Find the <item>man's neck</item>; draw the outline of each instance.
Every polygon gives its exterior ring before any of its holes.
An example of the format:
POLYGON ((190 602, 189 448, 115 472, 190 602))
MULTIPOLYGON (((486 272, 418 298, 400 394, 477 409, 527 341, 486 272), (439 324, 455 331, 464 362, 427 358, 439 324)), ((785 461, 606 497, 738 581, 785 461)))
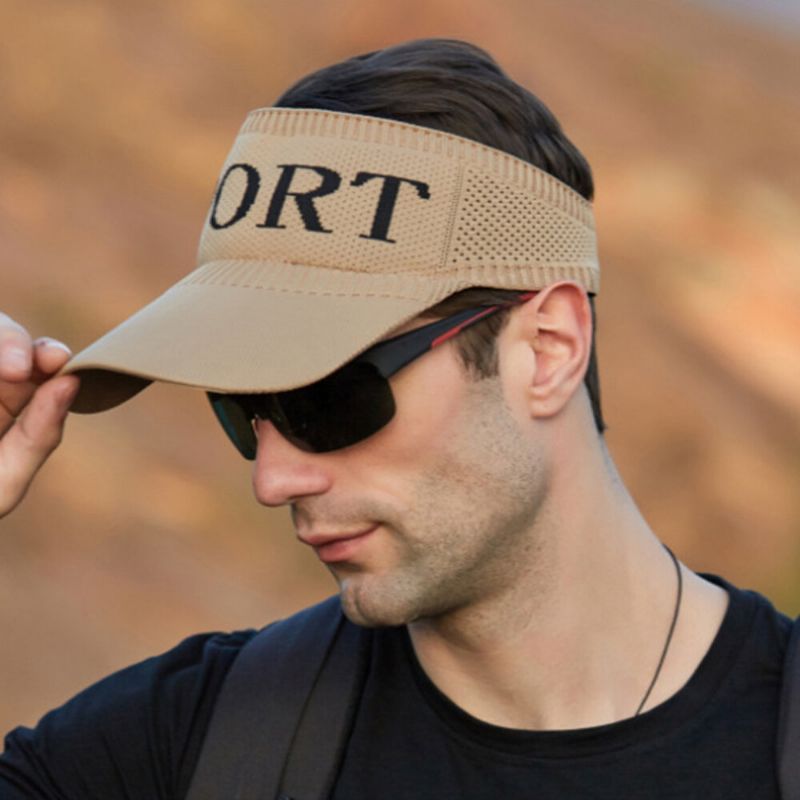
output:
MULTIPOLYGON (((526 573, 526 579, 507 589, 438 618, 415 621, 408 626, 419 663, 439 689, 464 710, 482 720, 506 727, 543 730, 580 728, 606 724, 634 715, 655 673, 675 610, 678 579, 672 559, 650 530, 621 486, 612 480, 594 498, 591 515, 564 514, 556 530, 550 515, 549 532, 536 531, 535 564, 526 573)), ((726 592, 682 568, 683 590, 679 617, 664 664, 644 711, 664 701, 684 685, 708 650, 719 627, 727 605, 726 592)))

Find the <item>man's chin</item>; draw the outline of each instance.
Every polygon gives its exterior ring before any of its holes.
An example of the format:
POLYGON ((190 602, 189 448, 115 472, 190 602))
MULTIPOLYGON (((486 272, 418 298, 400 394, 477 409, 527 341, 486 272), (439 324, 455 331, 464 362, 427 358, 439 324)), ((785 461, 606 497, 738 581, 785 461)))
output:
MULTIPOLYGON (((408 624, 418 615, 414 613, 413 605, 407 598, 403 598, 389 588, 376 585, 366 586, 362 575, 357 578, 340 580, 340 597, 343 611, 346 617, 356 625, 373 628, 380 627, 396 627, 408 624)), ((381 583, 376 581, 370 583, 381 583)))

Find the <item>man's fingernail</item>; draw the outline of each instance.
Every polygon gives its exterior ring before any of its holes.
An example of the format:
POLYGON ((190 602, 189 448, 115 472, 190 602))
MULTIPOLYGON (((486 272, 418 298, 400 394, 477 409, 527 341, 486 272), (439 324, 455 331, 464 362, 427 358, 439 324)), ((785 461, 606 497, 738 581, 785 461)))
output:
POLYGON ((71 349, 66 345, 58 340, 47 338, 43 338, 36 342, 37 346, 50 347, 54 347, 62 350, 67 353, 71 355, 72 353, 71 349))
POLYGON ((11 347, 6 349, 3 355, 3 360, 6 365, 16 370, 22 371, 26 371, 30 369, 30 357, 26 350, 16 347, 11 347))

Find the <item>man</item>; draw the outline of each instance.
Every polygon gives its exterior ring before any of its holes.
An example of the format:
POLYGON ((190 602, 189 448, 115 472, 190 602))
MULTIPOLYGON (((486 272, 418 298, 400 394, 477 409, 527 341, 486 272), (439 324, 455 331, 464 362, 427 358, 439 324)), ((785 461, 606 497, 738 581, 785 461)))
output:
MULTIPOLYGON (((115 406, 158 378, 207 389, 220 422, 244 457, 254 458, 253 485, 257 500, 269 506, 290 505, 299 539, 314 548, 339 584, 342 608, 352 622, 375 629, 357 711, 332 796, 342 798, 778 798, 774 756, 781 669, 789 623, 762 598, 679 565, 647 526, 617 475, 602 436, 603 426, 593 346, 593 295, 598 289, 590 171, 546 107, 514 82, 483 52, 459 41, 419 41, 368 54, 317 72, 290 89, 273 107, 249 115, 222 172, 202 238, 199 270, 79 356, 69 366, 81 379, 75 410, 92 411, 115 406)), ((134 666, 95 685, 28 731, 13 731, 0 764, 1 796, 15 798, 185 798, 222 681, 250 633, 193 637, 159 658, 134 666)), ((75 375, 52 377, 68 360, 61 345, 46 340, 34 344, 9 320, 0 339, 0 376, 7 410, 3 444, 3 513, 18 502, 39 465, 54 446, 79 383, 75 375)))

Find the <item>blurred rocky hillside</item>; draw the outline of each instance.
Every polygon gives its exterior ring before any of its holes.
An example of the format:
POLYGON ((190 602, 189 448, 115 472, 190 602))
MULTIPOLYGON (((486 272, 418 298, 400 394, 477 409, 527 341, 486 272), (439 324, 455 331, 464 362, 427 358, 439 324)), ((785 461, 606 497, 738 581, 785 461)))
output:
MULTIPOLYGON (((196 241, 220 166, 247 110, 270 103, 286 85, 317 66, 397 41, 436 34, 470 39, 491 51, 514 77, 545 99, 595 167, 603 275, 598 342, 610 448, 651 526, 691 566, 766 592, 790 613, 800 612, 800 225, 800 60, 794 35, 677 0, 408 0, 404 3, 318 0, 174 0, 170 2, 0 0, 4 32, 0 46, 0 306, 39 334, 54 334, 80 349, 193 268, 196 241)), ((295 543, 286 515, 261 508, 250 497, 248 467, 222 438, 200 392, 157 385, 117 411, 71 419, 66 440, 20 509, 0 523, 0 728, 34 721, 42 712, 110 670, 162 650, 197 630, 256 626, 331 592, 334 586, 311 554, 295 543)))

